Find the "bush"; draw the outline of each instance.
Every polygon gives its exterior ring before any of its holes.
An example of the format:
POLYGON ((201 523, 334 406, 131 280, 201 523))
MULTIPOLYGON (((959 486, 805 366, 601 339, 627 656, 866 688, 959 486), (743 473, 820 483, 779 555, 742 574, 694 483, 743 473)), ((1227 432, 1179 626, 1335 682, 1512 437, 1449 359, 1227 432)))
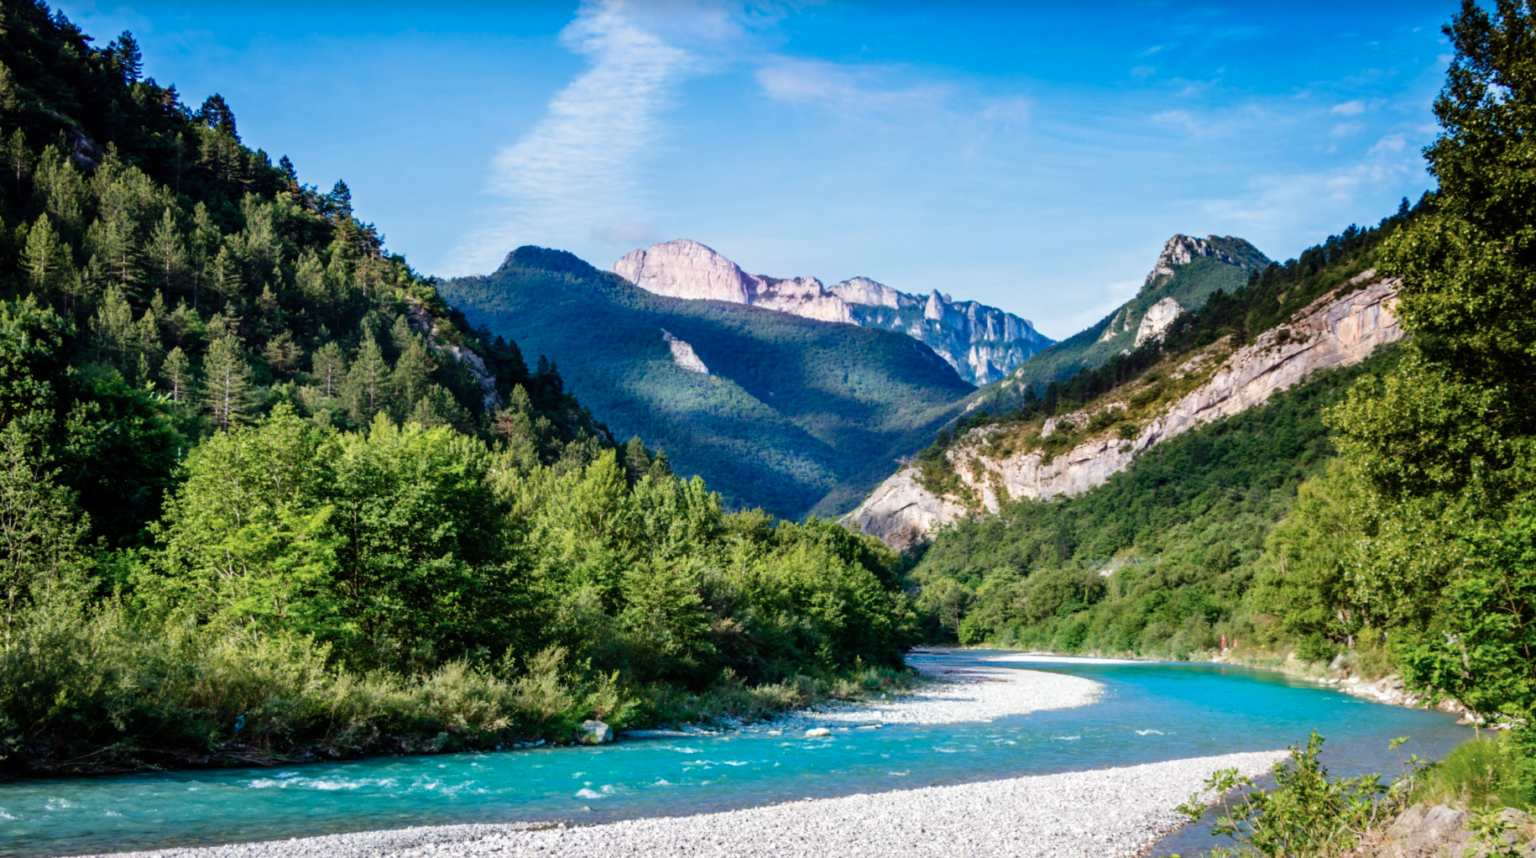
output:
POLYGON ((1438 804, 1460 804, 1475 809, 1495 807, 1530 807, 1536 798, 1529 783, 1523 783, 1521 770, 1510 742, 1496 738, 1479 737, 1458 746, 1430 771, 1429 775, 1415 792, 1415 800, 1438 804))

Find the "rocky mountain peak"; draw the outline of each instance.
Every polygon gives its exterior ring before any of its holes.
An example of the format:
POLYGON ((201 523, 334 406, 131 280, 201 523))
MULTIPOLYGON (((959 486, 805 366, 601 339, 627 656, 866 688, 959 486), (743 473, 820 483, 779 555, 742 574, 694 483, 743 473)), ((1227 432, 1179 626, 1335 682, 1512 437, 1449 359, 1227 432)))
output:
POLYGON ((1175 275, 1175 267, 1188 264, 1198 257, 1213 258, 1228 264, 1240 266, 1250 265, 1249 261, 1238 256, 1233 250, 1251 251, 1251 254, 1244 252, 1243 256, 1256 256, 1262 258, 1262 254, 1246 240, 1230 236, 1223 237, 1209 236, 1203 239, 1179 234, 1167 240, 1156 263, 1145 279, 1144 288, 1152 285, 1158 277, 1175 275))
POLYGON ((614 264, 612 271, 642 289, 669 297, 742 303, 818 320, 894 330, 927 344, 966 380, 981 385, 1000 377, 1052 342, 1038 333, 1028 320, 973 302, 955 303, 949 294, 934 290, 926 298, 900 292, 866 277, 854 277, 829 287, 811 275, 788 279, 749 274, 709 247, 688 239, 680 239, 633 251, 614 264))
POLYGON ((614 264, 613 271, 642 289, 665 296, 690 299, 727 301, 733 303, 752 303, 762 284, 760 279, 747 274, 736 264, 705 245, 689 239, 678 239, 631 252, 614 264))

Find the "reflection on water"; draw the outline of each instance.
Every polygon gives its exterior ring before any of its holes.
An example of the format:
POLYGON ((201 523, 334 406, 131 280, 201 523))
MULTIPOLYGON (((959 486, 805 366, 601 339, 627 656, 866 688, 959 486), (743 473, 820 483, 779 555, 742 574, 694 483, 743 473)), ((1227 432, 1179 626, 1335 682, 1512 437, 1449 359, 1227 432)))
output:
MULTIPOLYGON (((1413 736, 1407 751, 1436 759, 1471 734, 1448 714, 1382 706, 1271 673, 1226 666, 1195 664, 1071 664, 994 666, 1060 672, 1103 682, 1105 694, 1090 706, 972 724, 890 725, 881 730, 835 729, 829 738, 810 739, 762 730, 629 741, 607 746, 365 760, 353 762, 0 784, 0 856, 36 856, 276 838, 343 831, 468 822, 563 819, 589 823, 638 816, 686 814, 801 799, 1160 761, 1186 757, 1286 747, 1316 729, 1327 737, 1325 760, 1336 773, 1396 770, 1398 757, 1386 747, 1393 736, 1413 736)), ((933 657, 951 662, 974 663, 989 653, 965 652, 933 657)))

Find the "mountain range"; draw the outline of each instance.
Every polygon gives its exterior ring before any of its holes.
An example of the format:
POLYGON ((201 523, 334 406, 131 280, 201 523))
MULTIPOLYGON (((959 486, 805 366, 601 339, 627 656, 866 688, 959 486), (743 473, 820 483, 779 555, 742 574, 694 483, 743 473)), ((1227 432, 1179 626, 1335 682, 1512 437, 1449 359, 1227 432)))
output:
POLYGON ((1024 318, 972 301, 957 301, 935 289, 925 296, 903 293, 866 277, 856 277, 828 286, 813 276, 786 279, 747 274, 737 264, 704 245, 686 238, 632 251, 613 265, 612 271, 642 289, 664 296, 752 305, 817 320, 897 331, 929 346, 967 381, 981 386, 1001 378, 1053 342, 1024 318))
POLYGON ((559 377, 621 440, 635 434, 667 453, 678 473, 699 475, 735 507, 760 507, 778 516, 843 515, 932 440, 936 431, 960 417, 1007 408, 1031 387, 1038 395, 1067 373, 1091 369, 1159 335, 1173 320, 1219 292, 1239 289, 1268 258, 1243 239, 1178 235, 1168 241, 1139 293, 1096 326, 1062 343, 1051 343, 1026 318, 933 291, 925 299, 860 276, 828 286, 813 277, 783 279, 749 273, 704 244, 683 238, 632 251, 605 272, 564 251, 519 247, 492 275, 440 282, 439 291, 473 325, 517 343, 526 354, 556 358, 559 377))

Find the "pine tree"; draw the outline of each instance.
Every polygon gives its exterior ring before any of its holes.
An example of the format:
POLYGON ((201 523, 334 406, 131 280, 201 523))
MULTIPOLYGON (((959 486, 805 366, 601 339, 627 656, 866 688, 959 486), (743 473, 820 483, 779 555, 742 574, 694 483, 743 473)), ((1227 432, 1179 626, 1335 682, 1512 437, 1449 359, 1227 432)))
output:
POLYGON ((303 350, 294 340, 291 332, 285 330, 269 341, 263 351, 263 357, 273 371, 283 376, 290 376, 298 367, 302 358, 303 350))
POLYGON ((149 239, 148 254, 161 290, 170 291, 182 280, 187 260, 187 252, 183 236, 168 205, 149 239))
POLYGON ((352 196, 350 190, 344 181, 338 179, 328 198, 333 209, 341 219, 351 218, 353 212, 352 205, 352 196))
POLYGON ((179 406, 185 402, 191 380, 191 365, 181 348, 177 346, 172 348, 161 369, 161 374, 167 385, 167 394, 171 402, 179 406))
POLYGON ((438 426, 462 428, 469 424, 468 413, 456 402, 451 394, 441 386, 433 383, 416 402, 405 422, 414 423, 429 429, 438 426))
POLYGON ((12 74, 10 70, 4 63, 0 63, 0 111, 9 112, 14 110, 17 106, 19 93, 12 74))
POLYGON ((143 67, 142 54, 137 41, 130 31, 125 30, 108 46, 107 55, 115 61, 126 83, 135 83, 139 81, 143 67))
POLYGON ((32 157, 26 142, 25 133, 17 127, 5 141, 3 148, 4 168, 8 178, 12 180, 15 193, 19 199, 22 192, 23 182, 30 173, 32 166, 32 157))
POLYGON ((203 366, 204 383, 203 396, 204 409, 212 418, 219 430, 226 431, 244 420, 249 408, 250 370, 240 350, 239 344, 231 336, 217 338, 210 344, 203 366))
POLYGON ((390 369, 376 340, 371 336, 366 336, 348 374, 345 399, 352 418, 359 424, 367 424, 380 412, 388 401, 390 390, 390 369))
POLYGON ((398 394, 402 412, 409 412, 413 406, 426 392, 431 384, 431 374, 436 368, 423 344, 418 341, 410 341, 394 367, 392 374, 394 389, 398 394))
POLYGON ((233 112, 221 95, 215 93, 207 98, 196 115, 208 128, 224 133, 238 142, 239 137, 233 112))
POLYGON ((652 459, 641 438, 637 435, 630 440, 624 449, 622 459, 628 479, 631 485, 638 483, 648 472, 652 463, 652 459))
POLYGON ((283 155, 279 162, 279 166, 287 180, 291 190, 297 190, 300 186, 295 166, 287 155, 283 155))
POLYGON ((38 293, 45 296, 56 289, 63 291, 64 282, 72 275, 72 266, 68 247, 61 240, 48 215, 44 212, 29 230, 22 256, 22 267, 26 271, 30 285, 38 293))
POLYGON ((332 398, 340 395, 348 370, 344 353, 338 343, 330 340, 314 353, 311 360, 311 373, 319 384, 322 395, 326 398, 332 398))
POLYGON ((226 244, 221 244, 208 269, 208 273, 205 278, 211 288, 227 302, 236 299, 242 290, 242 284, 236 259, 226 244))

